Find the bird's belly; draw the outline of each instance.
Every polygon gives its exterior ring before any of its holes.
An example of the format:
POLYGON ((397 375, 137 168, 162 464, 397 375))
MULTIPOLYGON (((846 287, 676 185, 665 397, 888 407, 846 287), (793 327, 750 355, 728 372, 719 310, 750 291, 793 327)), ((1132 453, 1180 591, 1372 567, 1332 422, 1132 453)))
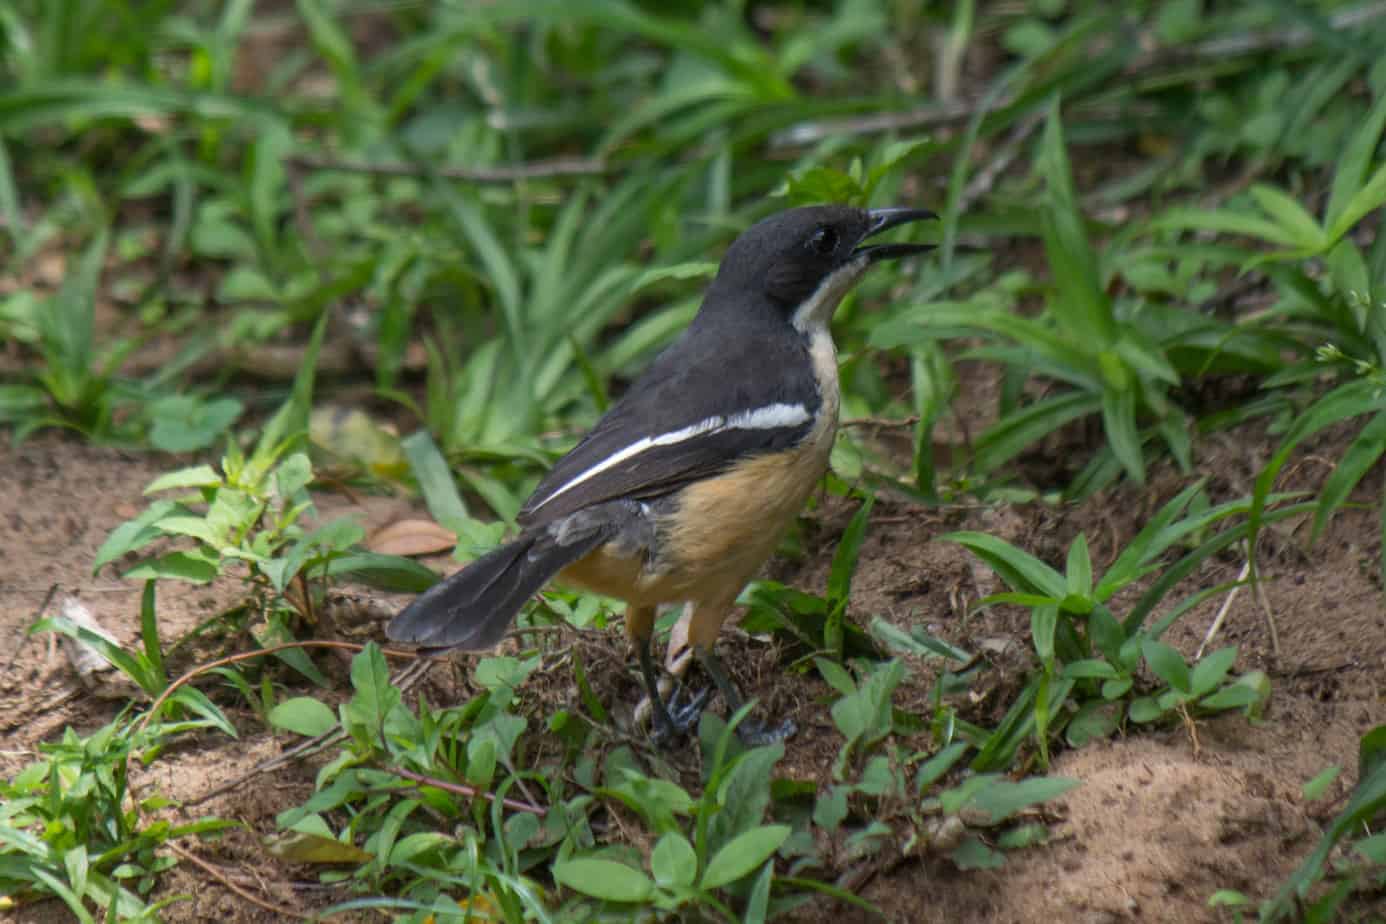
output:
POLYGON ((640 591, 642 585, 647 583, 647 555, 619 549, 615 543, 607 543, 563 570, 557 577, 561 582, 627 601, 637 605, 647 602, 640 591))
POLYGON ((773 551, 783 533, 827 468, 827 452, 806 445, 787 459, 783 456, 768 455, 742 463, 728 474, 691 485, 680 496, 679 512, 667 539, 668 557, 691 585, 714 577, 738 585, 729 591, 735 595, 773 551))

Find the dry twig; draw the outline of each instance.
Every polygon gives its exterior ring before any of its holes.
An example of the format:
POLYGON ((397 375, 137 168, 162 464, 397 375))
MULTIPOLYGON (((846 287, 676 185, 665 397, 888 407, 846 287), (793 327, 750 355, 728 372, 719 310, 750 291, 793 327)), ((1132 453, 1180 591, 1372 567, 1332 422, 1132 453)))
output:
POLYGON ((224 887, 242 899, 277 916, 284 915, 301 920, 314 920, 315 916, 285 907, 282 901, 272 904, 240 886, 213 865, 173 842, 166 842, 166 846, 180 857, 196 866, 224 887))

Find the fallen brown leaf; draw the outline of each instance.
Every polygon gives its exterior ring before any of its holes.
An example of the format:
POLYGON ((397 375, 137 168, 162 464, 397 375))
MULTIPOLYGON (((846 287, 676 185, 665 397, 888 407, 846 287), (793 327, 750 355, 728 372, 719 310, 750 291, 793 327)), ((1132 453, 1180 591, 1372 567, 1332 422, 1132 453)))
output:
POLYGON ((452 550, 457 544, 456 535, 432 520, 420 519, 405 519, 385 526, 369 537, 367 545, 372 551, 382 554, 409 556, 433 554, 452 550))

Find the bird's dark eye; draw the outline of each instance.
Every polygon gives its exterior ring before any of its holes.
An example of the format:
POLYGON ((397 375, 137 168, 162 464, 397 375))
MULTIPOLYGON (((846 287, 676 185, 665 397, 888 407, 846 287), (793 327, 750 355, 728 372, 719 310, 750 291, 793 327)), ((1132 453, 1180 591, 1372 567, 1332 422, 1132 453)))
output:
POLYGON ((839 242, 839 236, 833 228, 825 226, 816 229, 809 237, 806 243, 807 248, 816 254, 825 256, 830 255, 836 250, 839 242))

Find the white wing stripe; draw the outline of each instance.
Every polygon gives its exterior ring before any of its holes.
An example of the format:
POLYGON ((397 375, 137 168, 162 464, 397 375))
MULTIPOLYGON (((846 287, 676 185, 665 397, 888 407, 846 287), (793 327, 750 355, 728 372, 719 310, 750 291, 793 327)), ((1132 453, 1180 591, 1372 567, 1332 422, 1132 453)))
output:
POLYGON ((726 417, 717 415, 684 428, 655 436, 643 438, 614 453, 571 479, 534 507, 535 511, 559 496, 618 464, 651 448, 677 444, 703 435, 738 429, 750 430, 775 429, 800 426, 812 418, 803 404, 777 403, 726 417))

